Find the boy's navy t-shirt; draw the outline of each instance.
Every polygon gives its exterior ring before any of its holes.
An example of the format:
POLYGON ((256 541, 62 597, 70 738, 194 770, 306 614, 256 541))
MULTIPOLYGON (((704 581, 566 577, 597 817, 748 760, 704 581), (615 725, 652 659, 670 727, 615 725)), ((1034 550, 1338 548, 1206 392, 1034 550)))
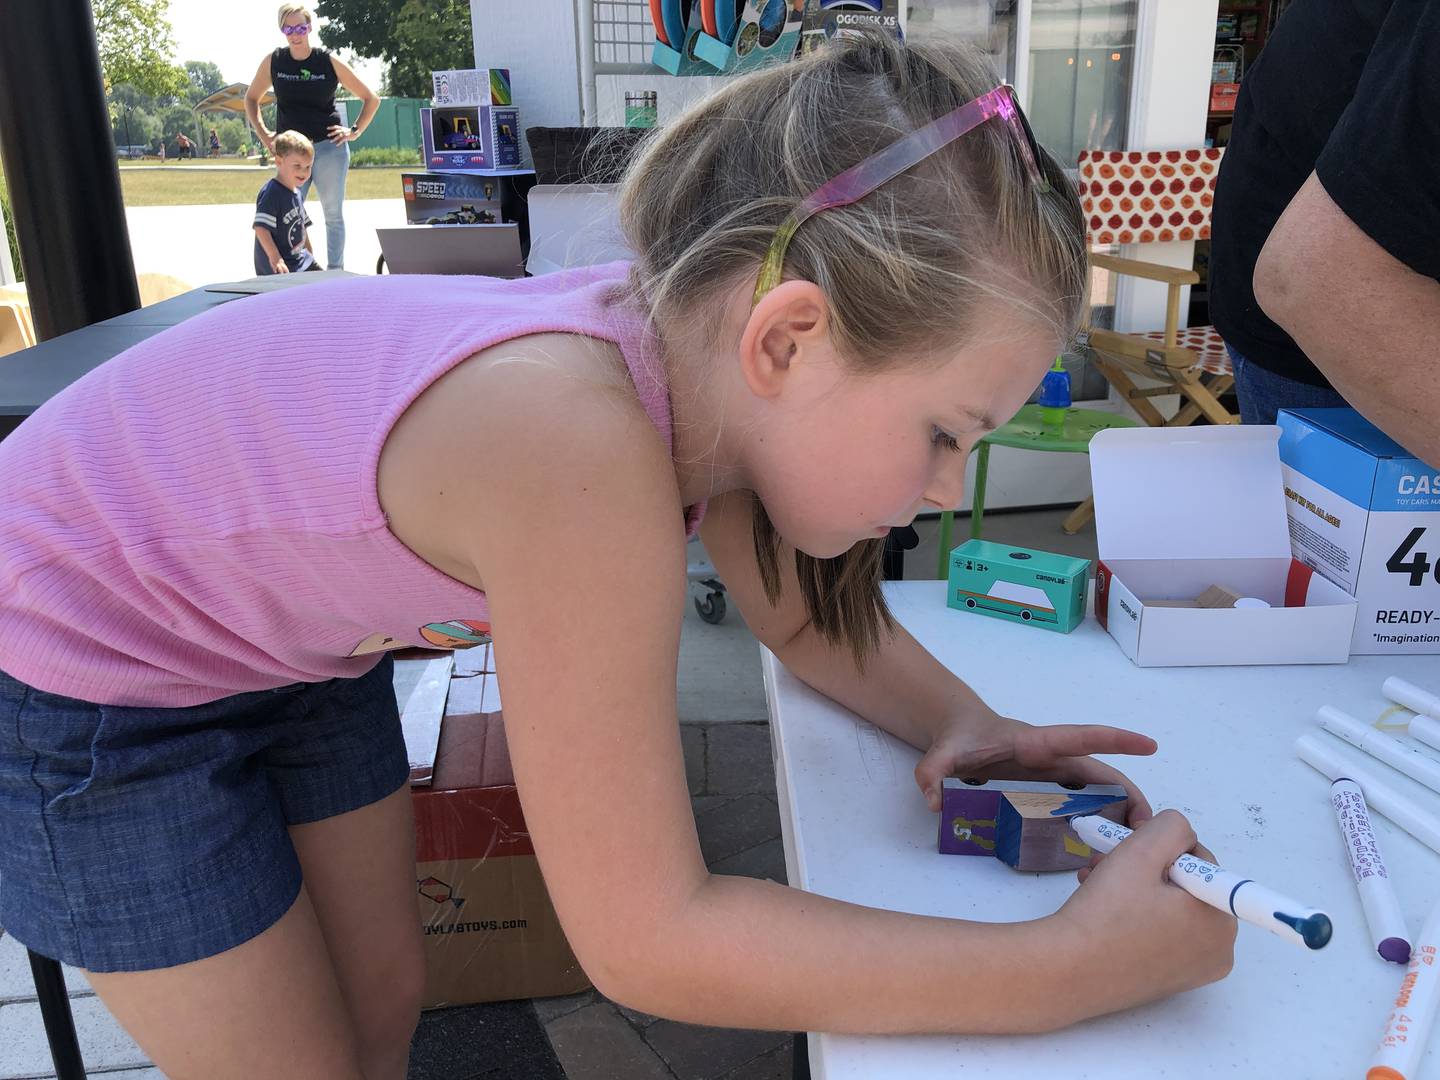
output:
MULTIPOLYGON (((291 272, 306 271, 314 262, 314 257, 305 246, 306 228, 311 224, 299 195, 272 177, 262 188, 257 197, 254 225, 266 229, 291 272)), ((257 237, 254 246, 254 264, 256 275, 274 274, 267 256, 257 237)))

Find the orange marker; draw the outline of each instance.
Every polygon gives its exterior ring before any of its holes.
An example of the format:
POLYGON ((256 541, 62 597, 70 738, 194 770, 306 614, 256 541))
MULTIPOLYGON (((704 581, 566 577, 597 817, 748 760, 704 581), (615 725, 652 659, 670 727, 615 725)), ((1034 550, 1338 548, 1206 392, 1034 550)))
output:
POLYGON ((1389 1016, 1373 1063, 1367 1073, 1367 1080, 1415 1080, 1440 1001, 1440 906, 1436 906, 1427 920, 1415 945, 1392 1010, 1389 1016))

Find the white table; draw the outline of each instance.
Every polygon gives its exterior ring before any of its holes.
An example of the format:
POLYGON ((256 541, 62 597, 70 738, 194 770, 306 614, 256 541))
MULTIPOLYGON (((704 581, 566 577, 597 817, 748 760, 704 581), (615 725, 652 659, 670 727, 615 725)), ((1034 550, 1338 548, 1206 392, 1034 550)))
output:
MULTIPOLYGON (((1037 723, 1098 722, 1133 728, 1158 739, 1160 750, 1153 758, 1115 759, 1157 807, 1183 810, 1221 862, 1331 913, 1337 933, 1328 948, 1312 953, 1248 925, 1240 926, 1234 972, 1217 986, 1038 1037, 866 1037, 811 1034, 809 1045, 814 1080, 916 1080, 965 1077, 1125 1078, 1225 1076, 1300 1080, 1363 1076, 1399 982, 1402 969, 1375 956, 1327 796, 1330 782, 1293 756, 1292 743, 1327 703, 1370 723, 1388 706, 1378 689, 1390 673, 1440 691, 1440 657, 1354 657, 1348 665, 1142 669, 1133 665, 1091 617, 1068 636, 946 609, 943 582, 902 582, 885 586, 897 619, 998 711, 1037 723)), ((937 854, 937 817, 926 809, 911 775, 919 753, 807 687, 765 650, 763 658, 789 882, 809 891, 874 907, 991 922, 1028 919, 1055 911, 1076 887, 1073 873, 1019 874, 993 859, 937 854)), ((1377 830, 1412 936, 1440 892, 1440 857, 1377 815, 1377 830)), ((1440 813, 1440 798, 1369 758, 1366 762, 1394 777, 1394 786, 1440 813)), ((1435 1039, 1419 1080, 1440 1080, 1440 1043, 1435 1039)))

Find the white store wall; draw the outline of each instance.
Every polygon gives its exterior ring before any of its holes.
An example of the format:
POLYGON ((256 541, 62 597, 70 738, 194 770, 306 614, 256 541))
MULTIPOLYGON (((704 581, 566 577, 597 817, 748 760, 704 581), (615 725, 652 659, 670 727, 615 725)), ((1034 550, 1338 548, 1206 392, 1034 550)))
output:
MULTIPOLYGON (((515 101, 520 110, 521 126, 579 126, 582 121, 577 22, 575 0, 526 0, 522 6, 511 0, 471 0, 472 27, 476 67, 504 67, 510 69, 515 101), (517 15, 517 8, 524 6, 524 17, 517 15)), ((522 139, 523 152, 528 163, 528 148, 522 139)))

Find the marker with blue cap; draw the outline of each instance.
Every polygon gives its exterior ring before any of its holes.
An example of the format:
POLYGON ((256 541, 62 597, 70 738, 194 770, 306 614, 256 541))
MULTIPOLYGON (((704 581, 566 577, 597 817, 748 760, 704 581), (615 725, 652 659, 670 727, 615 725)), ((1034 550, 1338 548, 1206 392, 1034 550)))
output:
MULTIPOLYGON (((1324 912, 1305 906, 1255 882, 1189 854, 1183 854, 1167 870, 1170 880, 1203 902, 1312 950, 1323 948, 1330 941, 1333 931, 1331 920, 1324 912)), ((1107 854, 1131 835, 1132 830, 1103 818, 1091 815, 1072 819, 1071 824, 1080 839, 1095 850, 1107 854)))

